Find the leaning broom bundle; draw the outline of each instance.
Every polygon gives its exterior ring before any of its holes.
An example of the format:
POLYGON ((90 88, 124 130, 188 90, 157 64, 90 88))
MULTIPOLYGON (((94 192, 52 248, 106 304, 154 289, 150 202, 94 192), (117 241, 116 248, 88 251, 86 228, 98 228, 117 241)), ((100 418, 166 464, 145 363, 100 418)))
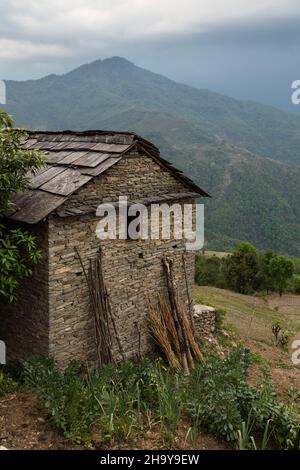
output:
POLYGON ((171 367, 178 368, 182 367, 188 376, 190 369, 194 368, 194 359, 202 361, 202 355, 194 336, 191 324, 187 317, 184 305, 178 296, 175 287, 172 260, 165 258, 163 261, 166 275, 168 294, 168 302, 160 295, 158 303, 155 307, 149 300, 149 324, 151 333, 165 354, 171 367))
POLYGON ((176 369, 180 369, 181 365, 173 349, 170 341, 166 324, 166 319, 162 313, 159 308, 155 308, 152 303, 148 300, 149 308, 149 327, 152 335, 165 355, 167 359, 170 366, 176 369))
POLYGON ((164 320, 165 326, 166 324, 166 329, 169 336, 169 339, 176 355, 179 356, 180 352, 180 345, 178 337, 178 335, 175 323, 169 303, 165 297, 161 295, 159 295, 158 307, 161 315, 164 320))

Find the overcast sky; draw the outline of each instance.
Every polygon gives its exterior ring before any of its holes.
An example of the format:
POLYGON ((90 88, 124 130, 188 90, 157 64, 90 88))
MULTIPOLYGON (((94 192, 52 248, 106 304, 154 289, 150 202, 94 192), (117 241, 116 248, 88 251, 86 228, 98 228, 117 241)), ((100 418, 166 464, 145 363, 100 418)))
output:
POLYGON ((141 66, 163 74, 173 79, 203 88, 207 88, 240 98, 252 99, 285 107, 289 107, 291 82, 300 78, 300 56, 299 52, 300 36, 300 0, 294 0, 59 0, 0 0, 0 78, 17 80, 40 77, 50 73, 63 73, 83 63, 114 55, 123 56, 141 66))

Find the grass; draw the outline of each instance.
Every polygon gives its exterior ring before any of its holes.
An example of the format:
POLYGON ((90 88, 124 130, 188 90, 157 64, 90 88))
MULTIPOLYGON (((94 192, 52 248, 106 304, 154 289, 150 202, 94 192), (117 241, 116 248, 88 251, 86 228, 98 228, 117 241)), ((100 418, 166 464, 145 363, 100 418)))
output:
POLYGON ((195 290, 195 302, 202 303, 226 310, 225 325, 244 340, 251 339, 272 346, 274 342, 271 330, 272 324, 276 321, 280 321, 285 329, 290 330, 295 333, 300 330, 300 296, 292 296, 288 295, 281 297, 272 295, 263 297, 238 294, 227 290, 211 287, 201 286, 197 286, 195 290))
MULTIPOLYGON (((272 377, 278 396, 286 402, 288 391, 291 386, 300 391, 299 366, 292 364, 291 353, 287 347, 283 348, 275 344, 275 339, 271 329, 274 322, 279 321, 284 331, 288 330, 292 332, 292 338, 300 328, 300 296, 292 295, 285 295, 281 297, 273 294, 265 297, 257 297, 239 294, 226 290, 210 287, 197 286, 195 290, 195 296, 196 302, 205 303, 217 308, 222 307, 227 311, 223 321, 225 329, 234 342, 241 342, 248 348, 261 364, 267 365, 270 369, 272 377)), ((250 381, 256 383, 258 379, 258 366, 253 366, 250 371, 250 381)), ((219 341, 222 345, 222 334, 219 341)))

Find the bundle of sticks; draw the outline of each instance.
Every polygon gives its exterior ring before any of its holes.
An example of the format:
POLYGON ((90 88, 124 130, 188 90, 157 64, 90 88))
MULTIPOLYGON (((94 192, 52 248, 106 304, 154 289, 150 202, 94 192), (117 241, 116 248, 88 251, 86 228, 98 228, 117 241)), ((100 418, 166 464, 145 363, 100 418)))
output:
POLYGON ((191 323, 186 314, 184 305, 176 292, 173 269, 173 260, 164 257, 163 262, 167 281, 168 297, 167 301, 162 295, 159 296, 158 303, 155 305, 148 299, 149 309, 149 327, 152 335, 164 353, 170 366, 176 369, 183 368, 185 375, 189 375, 190 369, 194 369, 194 360, 202 361, 203 357, 196 341, 191 323))
POLYGON ((96 259, 89 259, 89 271, 87 272, 81 257, 77 249, 77 255, 80 261, 88 288, 94 320, 95 332, 95 336, 98 360, 100 365, 115 362, 112 349, 112 342, 111 327, 113 328, 114 334, 118 344, 120 352, 124 360, 124 353, 117 330, 109 299, 109 295, 104 281, 102 257, 102 250, 100 248, 96 259))

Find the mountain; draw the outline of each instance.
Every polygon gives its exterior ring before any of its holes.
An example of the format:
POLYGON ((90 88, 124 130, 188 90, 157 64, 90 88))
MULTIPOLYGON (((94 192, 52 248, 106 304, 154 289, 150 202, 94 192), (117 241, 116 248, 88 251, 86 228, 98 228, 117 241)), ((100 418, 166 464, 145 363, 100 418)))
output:
POLYGON ((206 202, 205 225, 207 230, 206 238, 211 247, 218 250, 231 249, 234 243, 248 239, 261 248, 271 248, 275 250, 300 256, 300 239, 299 235, 300 221, 300 167, 294 167, 252 154, 246 150, 238 148, 227 142, 204 133, 187 121, 160 112, 131 110, 105 121, 105 128, 119 127, 125 122, 133 129, 159 145, 161 152, 198 183, 214 197, 206 202))
POLYGON ((200 90, 176 83, 160 75, 144 70, 122 58, 112 58, 82 66, 64 75, 51 75, 41 79, 22 82, 6 81, 8 101, 6 108, 13 114, 18 125, 41 129, 82 129, 93 128, 131 130, 141 134, 158 145, 163 155, 182 169, 214 197, 206 203, 206 215, 207 241, 210 246, 218 249, 231 248, 234 242, 247 239, 261 248, 272 248, 282 252, 300 256, 300 159, 298 151, 300 147, 300 117, 260 104, 249 102, 242 102, 205 90, 200 90))
POLYGON ((56 128, 64 126, 75 128, 97 127, 107 118, 132 107, 153 109, 178 116, 191 121, 205 131, 214 134, 254 153, 263 155, 289 164, 300 165, 300 116, 257 103, 240 101, 206 90, 199 90, 183 84, 179 84, 162 76, 143 69, 122 58, 114 57, 82 66, 62 76, 50 75, 42 79, 23 82, 7 81, 8 106, 19 122, 33 127, 56 128))

